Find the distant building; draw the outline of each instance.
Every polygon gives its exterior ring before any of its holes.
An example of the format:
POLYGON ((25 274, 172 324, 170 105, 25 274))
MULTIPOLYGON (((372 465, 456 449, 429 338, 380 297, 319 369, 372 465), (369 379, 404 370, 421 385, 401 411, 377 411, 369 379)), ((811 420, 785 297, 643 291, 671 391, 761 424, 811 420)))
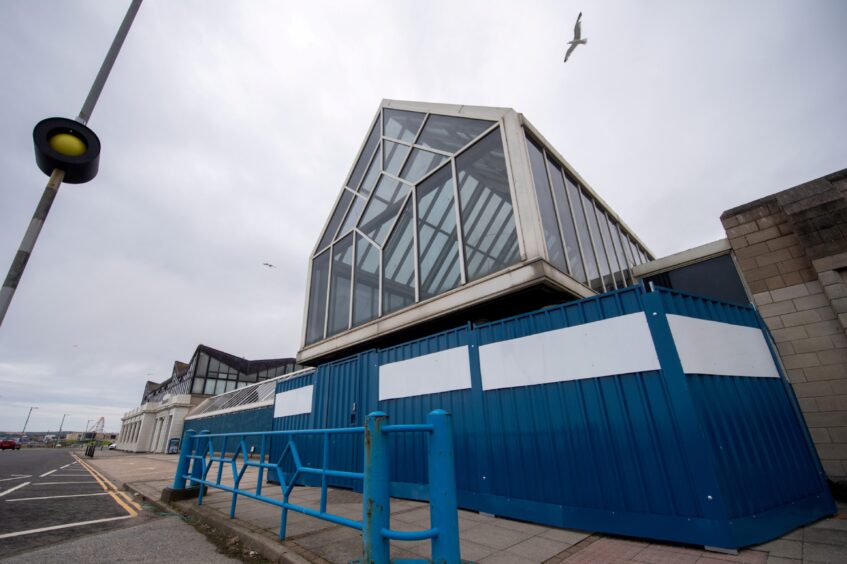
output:
POLYGON ((141 403, 138 407, 124 414, 117 444, 117 449, 135 452, 166 452, 169 439, 182 437, 184 419, 190 410, 208 398, 262 381, 292 372, 298 368, 293 358, 264 359, 251 361, 201 344, 197 347, 189 363, 175 361, 171 377, 159 384, 148 381, 145 386, 141 403))

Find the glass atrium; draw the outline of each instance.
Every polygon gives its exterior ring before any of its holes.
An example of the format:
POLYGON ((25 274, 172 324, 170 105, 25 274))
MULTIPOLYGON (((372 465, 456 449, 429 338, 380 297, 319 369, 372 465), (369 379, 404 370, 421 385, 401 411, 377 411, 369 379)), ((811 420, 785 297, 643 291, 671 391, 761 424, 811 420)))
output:
MULTIPOLYGON (((302 360, 318 355, 308 353, 311 347, 361 327, 404 313, 403 325, 462 307, 462 303, 510 292, 501 284, 481 284, 507 271, 542 260, 552 267, 532 283, 549 284, 578 297, 631 285, 631 268, 650 259, 650 254, 613 211, 609 209, 521 115, 510 109, 384 101, 377 113, 368 134, 330 214, 311 259, 302 360), (477 291, 437 305, 440 298, 478 286, 477 291), (421 302, 437 304, 424 313, 412 313, 421 302)), ((361 339, 374 336, 371 330, 361 339)))

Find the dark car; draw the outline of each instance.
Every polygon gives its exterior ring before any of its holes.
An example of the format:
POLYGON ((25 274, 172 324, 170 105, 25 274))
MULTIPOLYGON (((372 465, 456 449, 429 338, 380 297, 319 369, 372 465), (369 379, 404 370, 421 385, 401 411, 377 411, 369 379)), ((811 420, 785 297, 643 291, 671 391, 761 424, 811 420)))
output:
POLYGON ((0 450, 5 450, 9 449, 16 450, 20 450, 21 446, 17 439, 2 439, 0 442, 0 450))

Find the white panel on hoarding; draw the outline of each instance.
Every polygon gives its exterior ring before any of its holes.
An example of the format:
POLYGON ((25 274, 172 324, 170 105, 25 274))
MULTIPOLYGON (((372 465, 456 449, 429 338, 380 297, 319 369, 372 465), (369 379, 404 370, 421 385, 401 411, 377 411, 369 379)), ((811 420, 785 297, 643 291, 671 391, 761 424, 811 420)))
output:
POLYGON ((467 347, 459 347, 379 366, 379 401, 465 389, 471 388, 470 367, 467 347))
POLYGON ((282 392, 276 394, 275 401, 274 418, 311 413, 313 392, 314 385, 309 385, 299 388, 282 392))
POLYGON ((696 374, 778 378, 779 374, 761 329, 676 315, 668 315, 667 317, 684 372, 688 374, 696 374))
POLYGON ((658 370, 660 366, 645 314, 641 312, 494 343, 480 347, 480 360, 483 390, 489 390, 592 378, 604 376, 658 370))

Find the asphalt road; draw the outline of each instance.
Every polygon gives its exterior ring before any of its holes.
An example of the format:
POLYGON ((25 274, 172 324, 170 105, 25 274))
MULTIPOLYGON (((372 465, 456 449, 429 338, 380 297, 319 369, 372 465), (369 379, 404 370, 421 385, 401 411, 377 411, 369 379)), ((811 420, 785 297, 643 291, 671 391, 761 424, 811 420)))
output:
POLYGON ((201 556, 204 562, 233 561, 215 552, 214 546, 202 535, 178 519, 144 509, 125 492, 116 490, 106 477, 86 465, 81 451, 62 449, 20 449, 0 452, 0 558, 32 562, 52 561, 119 562, 167 562, 181 552, 181 561, 196 561, 187 556, 201 556))

